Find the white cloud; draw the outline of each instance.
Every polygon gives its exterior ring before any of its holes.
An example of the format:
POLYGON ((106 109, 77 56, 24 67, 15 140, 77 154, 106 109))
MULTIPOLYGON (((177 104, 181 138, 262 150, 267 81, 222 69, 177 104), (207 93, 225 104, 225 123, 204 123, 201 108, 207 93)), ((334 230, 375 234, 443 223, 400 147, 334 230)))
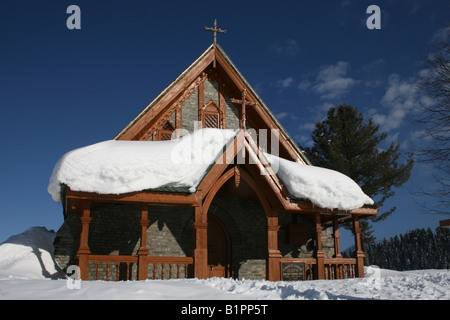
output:
POLYGON ((286 117, 287 115, 288 117, 288 112, 282 112, 275 115, 275 117, 279 120, 280 120, 286 117))
POLYGON ((282 42, 278 42, 271 47, 273 51, 280 55, 286 55, 292 57, 296 56, 300 51, 300 48, 296 40, 292 39, 288 39, 282 42))
POLYGON ((432 37, 431 43, 437 44, 444 43, 448 41, 450 37, 450 27, 448 26, 446 27, 444 27, 437 30, 432 37))
POLYGON ((380 113, 378 112, 373 115, 373 121, 380 125, 380 126, 383 131, 387 131, 395 129, 401 126, 406 116, 410 113, 418 109, 419 105, 419 101, 417 95, 417 89, 416 84, 414 81, 407 79, 400 79, 399 74, 390 74, 388 81, 388 86, 384 95, 381 100, 381 104, 389 110, 387 114, 380 113))
POLYGON ((303 80, 298 84, 298 88, 301 90, 305 90, 307 89, 311 86, 311 82, 307 80, 303 80))
POLYGON ((278 80, 277 83, 277 87, 286 88, 290 87, 294 82, 294 79, 291 77, 287 77, 286 79, 278 80))
POLYGON ((320 99, 332 99, 339 98, 346 94, 353 86, 357 84, 357 80, 354 79, 347 76, 348 70, 350 65, 348 62, 340 61, 335 64, 323 67, 319 72, 316 78, 316 83, 313 88, 314 92, 320 95, 320 99))

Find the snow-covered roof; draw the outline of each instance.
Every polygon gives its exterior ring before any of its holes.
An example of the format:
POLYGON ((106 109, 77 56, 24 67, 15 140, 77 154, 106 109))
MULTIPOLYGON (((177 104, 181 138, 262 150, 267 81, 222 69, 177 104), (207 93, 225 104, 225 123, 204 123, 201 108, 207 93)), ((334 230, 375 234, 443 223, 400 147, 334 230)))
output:
MULTIPOLYGON (((167 141, 125 141, 109 140, 68 152, 57 163, 51 176, 48 191, 55 201, 61 201, 61 185, 68 185, 71 190, 104 194, 117 194, 161 188, 184 188, 194 192, 210 168, 236 134, 234 130, 200 129, 179 139, 167 141)), ((373 200, 369 198, 353 180, 339 172, 294 162, 271 155, 265 154, 271 165, 293 198, 311 201, 314 205, 324 208, 346 210, 359 208, 366 204, 373 204, 373 200)))
POLYGON ((120 194, 164 187, 189 189, 190 192, 195 192, 197 187, 210 167, 221 153, 225 145, 234 138, 235 134, 234 130, 202 129, 177 139, 166 141, 127 141, 109 140, 68 152, 57 163, 51 176, 48 191, 55 201, 60 201, 61 185, 66 185, 75 191, 94 192, 102 194, 120 194))
POLYGON ((265 155, 267 159, 276 172, 290 194, 292 196, 297 199, 307 199, 317 206, 324 208, 346 210, 352 210, 366 205, 370 205, 374 204, 373 200, 364 193, 357 183, 345 175, 337 171, 315 166, 307 165, 277 157, 266 153, 265 155))

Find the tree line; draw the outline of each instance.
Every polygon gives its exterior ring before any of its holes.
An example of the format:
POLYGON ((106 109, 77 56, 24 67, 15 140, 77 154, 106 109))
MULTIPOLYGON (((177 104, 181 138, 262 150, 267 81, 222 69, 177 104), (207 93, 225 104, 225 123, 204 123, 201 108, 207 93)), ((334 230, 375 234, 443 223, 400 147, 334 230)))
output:
POLYGON ((446 269, 450 268, 450 229, 439 228, 433 233, 430 228, 426 229, 425 228, 412 230, 404 234, 392 237, 388 240, 387 239, 367 245, 367 253, 371 264, 383 268, 401 271, 408 270, 431 269, 446 269))

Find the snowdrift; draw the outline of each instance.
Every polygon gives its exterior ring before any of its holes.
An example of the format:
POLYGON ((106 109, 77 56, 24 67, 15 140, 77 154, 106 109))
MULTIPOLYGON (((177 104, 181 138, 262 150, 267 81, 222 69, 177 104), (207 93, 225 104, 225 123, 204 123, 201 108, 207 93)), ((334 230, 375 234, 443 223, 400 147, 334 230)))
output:
POLYGON ((0 279, 7 277, 37 279, 42 279, 51 278, 49 279, 65 278, 65 274, 60 269, 54 260, 53 253, 54 249, 53 244, 55 233, 53 230, 49 231, 44 227, 33 227, 20 234, 11 236, 0 245, 0 279))
POLYGON ((74 281, 61 272, 53 259, 53 241, 55 233, 43 227, 33 227, 21 234, 12 236, 0 245, 0 299, 106 299, 110 300, 121 299, 180 300, 251 300, 259 299, 274 300, 353 300, 357 299, 408 300, 450 300, 450 270, 423 270, 402 272, 382 269, 372 266, 366 268, 366 277, 361 279, 300 281, 296 282, 277 282, 215 278, 204 280, 197 279, 132 281, 121 282, 87 281, 78 282, 79 286, 74 285, 74 281))

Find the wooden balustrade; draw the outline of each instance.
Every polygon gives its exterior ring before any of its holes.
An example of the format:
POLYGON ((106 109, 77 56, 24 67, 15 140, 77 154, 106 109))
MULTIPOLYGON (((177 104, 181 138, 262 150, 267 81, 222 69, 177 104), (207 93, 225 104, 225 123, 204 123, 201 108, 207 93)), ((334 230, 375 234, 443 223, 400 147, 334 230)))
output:
POLYGON ((352 278, 356 277, 356 258, 325 258, 324 261, 325 274, 325 278, 330 280, 339 279, 343 279, 352 278))
POLYGON ((145 264, 150 265, 148 277, 152 279, 162 279, 185 278, 190 278, 189 270, 193 265, 193 257, 165 257, 159 256, 155 257, 151 256, 142 257, 145 264))
POLYGON ((117 281, 122 280, 133 280, 132 269, 133 265, 137 266, 138 258, 137 256, 106 255, 89 255, 88 261, 90 266, 95 263, 95 280, 117 281))
POLYGON ((90 268, 90 280, 104 280, 108 281, 137 280, 138 268, 148 268, 148 279, 163 279, 186 278, 190 277, 192 273, 193 257, 156 257, 146 256, 141 258, 141 266, 138 265, 138 256, 104 255, 89 255, 88 259, 90 268))

